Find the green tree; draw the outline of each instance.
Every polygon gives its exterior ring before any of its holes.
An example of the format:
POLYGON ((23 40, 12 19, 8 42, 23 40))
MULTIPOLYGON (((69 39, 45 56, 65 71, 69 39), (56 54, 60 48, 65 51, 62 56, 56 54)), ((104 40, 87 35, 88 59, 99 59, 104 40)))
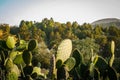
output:
POLYGON ((29 40, 30 39, 30 35, 32 34, 30 34, 28 26, 27 26, 25 21, 23 20, 22 20, 19 26, 20 30, 20 34, 21 38, 25 40, 29 40))
POLYGON ((98 53, 99 51, 99 47, 101 47, 97 44, 96 44, 94 39, 88 38, 84 38, 86 39, 78 40, 74 40, 73 43, 73 48, 76 48, 80 50, 80 52, 83 56, 85 60, 84 60, 87 64, 90 60, 91 56, 91 49, 93 49, 93 51, 94 55, 98 53))
POLYGON ((3 33, 1 38, 4 39, 6 39, 10 33, 10 26, 7 24, 2 24, 0 25, 0 29, 1 29, 3 33))

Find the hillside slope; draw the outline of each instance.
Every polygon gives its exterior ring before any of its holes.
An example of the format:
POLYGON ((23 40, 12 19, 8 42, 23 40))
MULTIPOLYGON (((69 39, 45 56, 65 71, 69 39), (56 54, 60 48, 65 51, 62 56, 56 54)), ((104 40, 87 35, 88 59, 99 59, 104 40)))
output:
POLYGON ((106 19, 102 19, 92 22, 91 25, 96 26, 96 25, 100 25, 104 27, 108 27, 112 25, 116 26, 120 28, 120 19, 114 18, 104 18, 106 19))

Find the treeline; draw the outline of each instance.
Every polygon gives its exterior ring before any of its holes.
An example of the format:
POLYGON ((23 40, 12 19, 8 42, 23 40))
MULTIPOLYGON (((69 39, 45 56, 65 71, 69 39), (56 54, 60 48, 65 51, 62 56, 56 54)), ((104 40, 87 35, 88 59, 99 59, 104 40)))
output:
POLYGON ((44 42, 50 50, 51 49, 56 49, 58 44, 64 39, 68 38, 72 40, 73 42, 73 48, 77 48, 81 49, 81 53, 83 50, 83 53, 89 53, 89 50, 92 48, 93 48, 94 52, 99 54, 100 55, 104 57, 106 57, 110 56, 110 44, 111 40, 114 40, 116 44, 115 53, 115 57, 120 57, 120 28, 119 28, 116 26, 110 25, 112 26, 103 27, 99 25, 94 26, 94 27, 90 24, 89 23, 85 23, 81 25, 76 22, 76 21, 71 23, 69 21, 65 23, 55 22, 52 18, 50 19, 45 18, 40 22, 25 21, 23 20, 21 21, 19 26, 10 26, 7 24, 1 24, 0 27, 0 39, 4 39, 4 40, 10 35, 12 35, 16 37, 16 41, 18 37, 18 34, 20 38, 26 41, 29 41, 31 39, 36 39, 40 44, 40 42, 44 42), (84 51, 88 51, 88 52, 84 52, 84 51))

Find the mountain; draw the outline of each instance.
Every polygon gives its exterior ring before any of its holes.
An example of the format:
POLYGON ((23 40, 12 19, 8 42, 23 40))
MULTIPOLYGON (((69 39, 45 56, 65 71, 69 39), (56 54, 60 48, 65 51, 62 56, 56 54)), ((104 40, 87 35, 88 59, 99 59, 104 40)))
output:
POLYGON ((108 27, 112 25, 116 26, 120 28, 120 19, 114 18, 104 18, 106 19, 101 19, 93 22, 90 24, 94 26, 99 25, 105 27, 107 27, 108 25, 108 27))

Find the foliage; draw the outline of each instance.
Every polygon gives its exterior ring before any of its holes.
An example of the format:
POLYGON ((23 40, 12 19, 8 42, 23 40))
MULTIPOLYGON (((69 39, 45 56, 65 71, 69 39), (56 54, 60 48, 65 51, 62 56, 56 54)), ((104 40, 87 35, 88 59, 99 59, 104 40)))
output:
POLYGON ((90 38, 85 38, 87 39, 78 40, 74 40, 73 43, 74 48, 80 49, 79 50, 82 55, 83 55, 84 59, 83 61, 86 63, 88 63, 90 60, 91 56, 92 56, 90 52, 91 52, 91 49, 93 49, 94 53, 93 55, 97 54, 99 51, 99 45, 95 43, 95 40, 90 38))
POLYGON ((0 27, 0 73, 2 73, 2 76, 0 76, 0 80, 1 79, 5 80, 5 78, 12 80, 23 79, 27 80, 30 79, 38 80, 53 79, 51 80, 57 79, 61 79, 82 80, 103 80, 107 79, 112 80, 117 80, 117 78, 120 78, 120 70, 119 65, 120 59, 119 61, 120 53, 119 55, 120 49, 120 28, 117 28, 119 27, 113 25, 104 27, 101 25, 92 26, 91 24, 87 23, 80 25, 75 21, 74 23, 67 21, 69 22, 64 23, 56 22, 51 18, 49 19, 45 18, 40 22, 25 21, 23 20, 21 21, 19 26, 10 26, 7 24, 1 24, 0 27))

